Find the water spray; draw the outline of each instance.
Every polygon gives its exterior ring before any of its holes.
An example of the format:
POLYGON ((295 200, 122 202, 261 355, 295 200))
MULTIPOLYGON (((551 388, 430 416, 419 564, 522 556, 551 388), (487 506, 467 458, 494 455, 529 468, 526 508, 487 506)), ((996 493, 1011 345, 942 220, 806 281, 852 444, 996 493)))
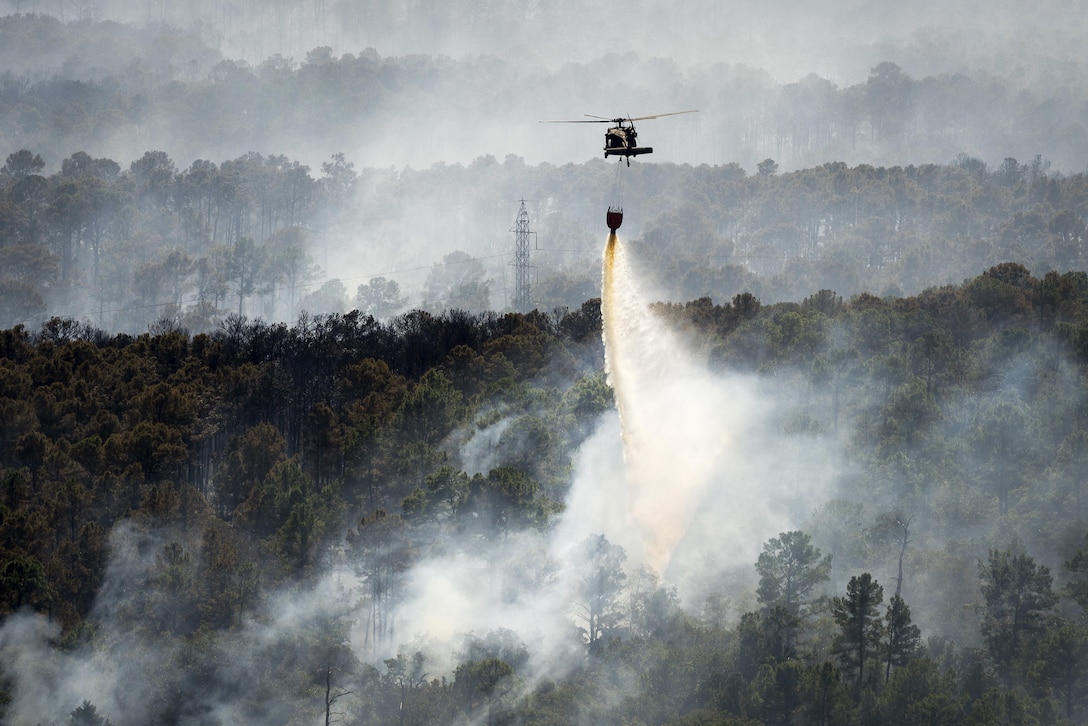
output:
POLYGON ((615 393, 623 442, 628 524, 638 535, 643 545, 642 560, 659 574, 664 575, 672 553, 686 532, 724 444, 721 428, 707 424, 708 414, 703 407, 717 396, 700 383, 706 374, 693 362, 692 357, 672 332, 653 317, 618 236, 613 230, 609 236, 604 255, 602 309, 606 375, 615 393))

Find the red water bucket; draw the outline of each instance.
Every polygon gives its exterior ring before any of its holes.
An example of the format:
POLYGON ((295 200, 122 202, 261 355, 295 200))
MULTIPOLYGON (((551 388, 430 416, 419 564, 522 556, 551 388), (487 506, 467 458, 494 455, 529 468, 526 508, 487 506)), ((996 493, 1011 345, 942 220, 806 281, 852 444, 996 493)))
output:
POLYGON ((614 208, 610 206, 608 209, 606 216, 606 222, 610 231, 614 232, 621 226, 623 218, 623 212, 621 208, 614 208))

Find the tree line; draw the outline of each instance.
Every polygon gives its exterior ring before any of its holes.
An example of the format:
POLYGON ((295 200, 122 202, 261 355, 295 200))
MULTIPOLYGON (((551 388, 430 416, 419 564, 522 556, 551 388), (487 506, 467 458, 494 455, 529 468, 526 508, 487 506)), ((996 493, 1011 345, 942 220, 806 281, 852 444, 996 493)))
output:
MULTIPOLYGON (((575 308, 599 290, 598 191, 609 186, 612 166, 600 161, 559 167, 483 157, 468 165, 437 165, 425 171, 356 168, 343 154, 333 154, 316 179, 308 167, 285 157, 252 154, 219 163, 199 160, 181 171, 164 151, 150 151, 128 165, 78 152, 62 161, 60 171, 46 176, 42 156, 25 149, 7 155, 0 180, 0 322, 36 326, 62 310, 104 329, 138 333, 162 321, 195 332, 209 332, 231 314, 275 321, 357 308, 384 320, 411 307, 432 311, 508 309, 513 283, 504 277, 513 246, 507 217, 496 213, 494 200, 518 185, 543 202, 531 221, 541 245, 534 253, 533 305, 539 309, 575 308), (461 248, 438 254, 432 241, 446 239, 446 219, 465 219, 461 248), (348 273, 331 278, 332 265, 348 273), (404 269, 389 269, 394 258, 404 269)), ((1088 191, 1084 174, 1056 175, 1041 157, 1023 163, 1009 157, 996 169, 965 155, 950 164, 897 167, 849 166, 841 162, 780 174, 771 161, 751 176, 736 164, 717 166, 642 165, 629 171, 628 206, 646 214, 642 229, 628 242, 656 271, 667 299, 728 298, 747 290, 768 301, 801 299, 821 289, 887 295, 915 294, 934 284, 954 283, 1004 260, 1062 273, 1083 268, 1088 191)))

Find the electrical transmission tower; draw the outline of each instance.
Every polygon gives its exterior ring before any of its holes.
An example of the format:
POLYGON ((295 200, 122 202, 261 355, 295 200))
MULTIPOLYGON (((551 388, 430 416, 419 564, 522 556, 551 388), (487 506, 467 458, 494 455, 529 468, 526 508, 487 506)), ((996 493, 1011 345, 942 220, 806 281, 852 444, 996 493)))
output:
POLYGON ((529 240, 530 236, 536 234, 529 228, 529 217, 525 207, 525 200, 522 198, 515 225, 512 229, 515 233, 515 257, 513 263, 515 270, 515 291, 513 303, 514 311, 522 313, 529 312, 532 307, 530 291, 530 272, 531 268, 529 240))

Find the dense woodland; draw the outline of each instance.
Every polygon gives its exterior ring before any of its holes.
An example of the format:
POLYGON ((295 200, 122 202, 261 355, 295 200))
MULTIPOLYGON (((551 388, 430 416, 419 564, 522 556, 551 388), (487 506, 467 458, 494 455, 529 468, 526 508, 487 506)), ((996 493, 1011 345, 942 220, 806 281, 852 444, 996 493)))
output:
MULTIPOLYGON (((45 177, 42 156, 25 149, 9 153, 0 171, 0 322, 36 326, 58 313, 110 330, 140 333, 161 322, 195 332, 211 332, 231 314, 293 323, 299 313, 341 313, 356 308, 382 319, 414 307, 436 313, 455 307, 475 313, 511 307, 514 205, 497 213, 493 201, 515 185, 543 203, 534 223, 540 250, 534 251, 533 303, 540 310, 575 309, 599 292, 600 227, 614 166, 600 161, 577 165, 528 167, 521 159, 479 159, 466 167, 439 165, 427 171, 358 169, 340 153, 324 163, 317 178, 297 160, 253 153, 219 164, 202 160, 181 171, 164 151, 149 151, 125 167, 80 151, 63 160, 59 171, 45 177), (390 216, 420 212, 411 234, 390 216), (461 239, 450 239, 449 220, 467 217, 461 239), (348 273, 328 280, 329 270, 348 273)), ((1025 164, 1010 158, 994 170, 972 156, 949 164, 884 168, 833 163, 789 173, 777 173, 771 161, 751 176, 738 166, 644 165, 624 170, 632 243, 659 271, 665 299, 681 301, 707 296, 723 301, 748 290, 766 301, 797 300, 825 288, 847 295, 916 293, 937 281, 954 283, 1002 261, 1015 260, 1034 270, 1083 270, 1088 176, 1055 174, 1039 157, 1025 164)))
MULTIPOLYGON (((344 3, 167 3, 141 6, 142 27, 115 22, 131 4, 13 0, 0 34, 0 722, 67 725, 148 723, 403 724, 1073 724, 1088 721, 1088 199, 1086 46, 1061 23, 1079 10, 1044 2, 1049 33, 1028 22, 1006 38, 956 32, 974 11, 940 6, 948 25, 903 42, 866 42, 865 65, 784 82, 743 61, 658 58, 677 32, 690 50, 783 49, 836 19, 785 14, 766 35, 748 17, 721 36, 721 8, 632 33, 647 42, 641 55, 609 39, 603 56, 578 52, 615 9, 599 2, 533 3, 513 14, 496 3, 344 3), (800 459, 791 528, 746 544, 751 561, 728 568, 707 551, 697 584, 653 572, 602 533, 555 547, 580 477, 594 476, 579 457, 617 423, 602 341, 600 249, 608 190, 623 190, 622 244, 657 294, 649 308, 717 378, 742 377, 769 402, 774 457, 821 449, 835 476, 828 483, 800 459), (631 113, 700 108, 677 125, 639 126, 657 156, 625 169, 599 158, 597 128, 540 126, 542 118, 600 112, 633 96, 652 106, 631 113), (527 199, 536 236, 531 310, 513 310, 509 266, 516 201, 527 199), (525 611, 524 627, 460 625, 457 593, 419 590, 437 569, 463 569, 479 611, 525 611), (566 26, 570 61, 544 63, 529 43, 566 26), (346 38, 387 39, 406 53, 327 46, 328 25, 346 38), (448 639, 411 630, 437 613, 456 624, 448 639), (451 58, 447 35, 474 46, 451 58), (515 55, 489 55, 494 37, 515 55)), ((994 18, 1016 18, 1019 1, 993 5, 994 18)), ((862 36, 866 9, 842 24, 862 36)), ((906 26, 915 5, 886 9, 906 26)), ((624 7, 652 17, 662 3, 624 7)))
POLYGON ((474 548, 525 530, 546 530, 563 507, 575 448, 613 404, 603 377, 598 301, 562 316, 407 312, 384 324, 358 312, 304 319, 293 328, 232 317, 215 333, 116 335, 58 318, 35 330, 11 328, 2 336, 2 608, 10 616, 30 608, 60 626, 53 646, 76 656, 99 647, 107 625, 138 635, 148 652, 170 653, 155 671, 133 674, 126 688, 157 697, 112 715, 89 694, 64 709, 111 719, 209 723, 209 700, 229 697, 243 718, 262 720, 274 700, 280 722, 311 722, 328 707, 351 723, 795 723, 1075 723, 1088 709, 1085 486, 1088 276, 1080 272, 1037 276, 1010 262, 958 284, 903 298, 841 297, 826 289, 798 303, 763 304, 749 293, 719 305, 708 299, 656 306, 655 313, 698 335, 715 370, 756 372, 771 387, 795 393, 781 426, 789 437, 832 433, 844 459, 840 496, 814 509, 804 529, 768 538, 751 574, 752 598, 722 587, 695 608, 647 573, 626 572, 623 551, 603 538, 587 539, 574 566, 586 576, 574 596, 570 670, 541 680, 525 643, 512 631, 468 634, 456 668, 442 676, 427 665, 427 649, 406 649, 382 666, 363 662, 347 643, 347 621, 365 621, 374 646, 391 643, 404 576, 439 548, 474 548), (335 557, 347 557, 367 588, 339 615, 293 633, 273 673, 239 691, 233 670, 216 655, 247 624, 273 618, 277 592, 307 587, 335 557), (165 531, 127 576, 132 590, 108 615, 97 607, 120 523, 141 532, 165 531), (510 418, 489 471, 466 471, 456 444, 500 417, 510 418))

